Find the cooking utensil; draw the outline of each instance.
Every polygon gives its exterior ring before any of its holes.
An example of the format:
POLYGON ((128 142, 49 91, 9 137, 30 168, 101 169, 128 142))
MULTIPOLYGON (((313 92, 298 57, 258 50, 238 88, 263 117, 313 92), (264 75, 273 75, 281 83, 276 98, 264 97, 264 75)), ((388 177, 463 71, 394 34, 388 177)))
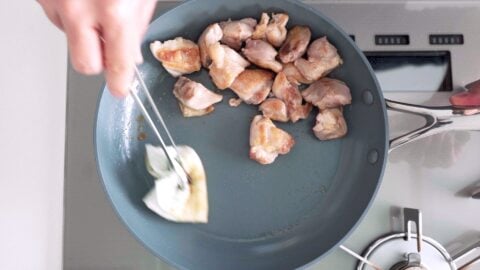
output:
POLYGON ((143 115, 146 119, 150 127, 153 131, 157 138, 160 142, 162 148, 166 155, 171 167, 175 172, 178 176, 179 182, 178 186, 182 189, 186 187, 189 183, 188 175, 180 159, 180 155, 178 152, 177 147, 169 131, 169 130, 151 96, 150 92, 143 79, 137 67, 134 65, 134 70, 137 81, 140 85, 140 89, 142 89, 145 95, 149 105, 151 106, 155 114, 167 136, 169 141, 173 148, 175 153, 175 157, 173 157, 167 149, 167 145, 161 135, 154 122, 136 91, 133 85, 130 88, 130 93, 135 101, 139 107, 143 115))
MULTIPOLYGON (((99 100, 95 131, 95 144, 98 169, 107 194, 117 214, 134 236, 156 255, 176 267, 183 269, 289 269, 310 265, 341 243, 357 225, 368 209, 380 184, 389 148, 387 116, 387 108, 373 71, 364 56, 347 34, 322 14, 298 1, 286 0, 224 0, 196 0, 186 2, 162 15, 151 24, 142 47, 145 62, 139 69, 165 119, 177 142, 192 146, 202 158, 207 173, 210 211, 209 223, 205 225, 177 224, 166 221, 147 209, 141 200, 151 187, 146 184, 151 181, 144 164, 145 143, 154 143, 155 136, 148 132, 146 141, 138 141, 137 134, 143 123, 135 121, 140 112, 130 97, 120 102, 104 90, 99 100), (338 49, 345 64, 330 75, 349 84, 354 102, 344 110, 349 129, 349 135, 342 140, 319 142, 312 133, 315 115, 296 124, 277 124, 295 137, 297 143, 289 155, 279 157, 271 166, 262 166, 248 159, 250 122, 258 112, 256 107, 244 105, 233 109, 225 102, 217 105, 214 113, 204 117, 187 119, 182 117, 172 91, 175 81, 151 55, 148 46, 153 40, 166 40, 181 36, 195 41, 209 24, 224 20, 248 17, 259 18, 262 11, 273 12, 287 12, 290 16, 289 27, 296 25, 309 25, 315 38, 326 35, 338 49)), ((215 90, 206 71, 188 76, 215 90)), ((230 91, 223 91, 226 100, 234 96, 230 91)), ((413 107, 405 106, 401 110, 410 111, 413 107)))
MULTIPOLYGON (((144 117, 146 118, 149 125, 160 142, 162 148, 169 162, 171 167, 175 172, 178 176, 179 182, 178 186, 182 189, 189 183, 189 177, 183 165, 175 143, 158 109, 154 102, 146 85, 136 65, 134 65, 134 73, 136 80, 130 87, 129 92, 139 107, 144 117), (172 156, 168 150, 167 152, 167 146, 165 142, 151 117, 147 110, 142 101, 136 92, 135 86, 138 86, 138 84, 145 95, 149 104, 152 108, 157 118, 160 122, 170 142, 173 147, 175 153, 175 157, 172 156)), ((105 39, 100 35, 100 40, 105 44, 105 39)))
POLYGON ((375 270, 384 270, 372 262, 363 257, 350 249, 342 245, 339 247, 347 253, 354 257, 365 264, 371 267, 375 270))

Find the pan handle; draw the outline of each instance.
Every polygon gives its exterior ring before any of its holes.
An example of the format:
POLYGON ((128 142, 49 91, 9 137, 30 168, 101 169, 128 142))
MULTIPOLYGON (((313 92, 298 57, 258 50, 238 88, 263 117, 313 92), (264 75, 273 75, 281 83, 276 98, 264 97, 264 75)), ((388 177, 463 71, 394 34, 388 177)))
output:
MULTIPOLYGON (((471 254, 473 253, 480 248, 480 240, 465 249, 464 249, 457 254, 452 257, 453 262, 457 264, 459 261, 467 257, 471 254)), ((460 270, 464 270, 471 269, 473 270, 473 268, 469 268, 476 264, 480 262, 480 256, 477 256, 458 268, 460 270)))
POLYGON ((433 107, 409 104, 386 99, 386 106, 388 110, 396 111, 420 116, 426 119, 426 124, 420 128, 390 140, 390 152, 401 146, 414 141, 443 132, 455 130, 459 130, 480 131, 480 107, 459 107, 449 106, 433 107))

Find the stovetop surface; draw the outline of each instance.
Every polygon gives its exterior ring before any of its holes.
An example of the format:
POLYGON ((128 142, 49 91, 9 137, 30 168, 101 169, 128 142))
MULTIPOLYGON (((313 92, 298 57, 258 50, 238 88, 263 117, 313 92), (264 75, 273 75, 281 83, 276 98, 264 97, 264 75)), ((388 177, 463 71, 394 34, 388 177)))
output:
MULTIPOLYGON (((466 132, 453 132, 439 135, 413 143, 393 152, 390 156, 381 187, 373 204, 364 219, 344 244, 354 251, 361 252, 375 239, 388 233, 402 231, 401 208, 406 207, 422 209, 423 215, 423 228, 424 234, 438 241, 453 253, 480 234, 480 201, 469 198, 469 192, 475 187, 480 186, 480 133, 466 132)), ((103 84, 103 77, 86 77, 76 74, 70 67, 68 73, 67 131, 65 195, 64 269, 171 269, 168 265, 153 256, 128 232, 115 215, 105 195, 97 174, 94 155, 93 136, 94 116, 99 92, 103 84)), ((309 269, 354 269, 357 261, 337 248, 309 269)), ((388 93, 386 97, 400 101, 431 105, 445 105, 448 97, 449 93, 420 93, 416 94, 388 93)), ((390 114, 392 136, 422 124, 422 121, 416 118, 399 114, 390 114)), ((173 4, 161 2, 159 10, 173 4)))

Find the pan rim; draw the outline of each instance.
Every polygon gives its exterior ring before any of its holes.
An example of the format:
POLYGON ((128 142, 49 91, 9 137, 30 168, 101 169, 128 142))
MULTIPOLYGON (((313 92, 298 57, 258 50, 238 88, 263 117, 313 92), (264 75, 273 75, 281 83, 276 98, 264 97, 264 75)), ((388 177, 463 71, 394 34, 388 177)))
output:
MULTIPOLYGON (((342 244, 357 228, 363 220, 371 207, 378 193, 380 187, 382 183, 388 158, 389 125, 386 104, 380 85, 372 67, 363 53, 349 37, 345 31, 331 19, 318 10, 307 4, 296 0, 282 0, 298 7, 311 12, 320 17, 332 26, 344 37, 360 56, 363 63, 367 68, 372 77, 376 89, 369 89, 378 93, 378 99, 380 103, 382 115, 385 128, 384 131, 385 135, 383 151, 378 153, 380 157, 377 163, 381 165, 380 173, 376 182, 375 188, 369 201, 362 213, 353 225, 343 237, 334 245, 325 252, 314 259, 296 268, 299 269, 304 269, 312 266, 318 263, 342 244)), ((101 185, 117 217, 124 225, 129 233, 145 248, 158 258, 168 264, 178 269, 188 269, 156 251, 140 238, 140 237, 134 230, 127 219, 120 214, 119 208, 112 198, 110 193, 107 188, 102 171, 99 165, 100 160, 97 131, 99 117, 100 107, 104 94, 108 94, 107 85, 104 83, 100 90, 97 100, 93 131, 93 143, 95 155, 95 160, 97 171, 101 185)), ((149 24, 149 28, 162 16, 168 14, 199 0, 187 0, 158 13, 157 17, 149 24)))

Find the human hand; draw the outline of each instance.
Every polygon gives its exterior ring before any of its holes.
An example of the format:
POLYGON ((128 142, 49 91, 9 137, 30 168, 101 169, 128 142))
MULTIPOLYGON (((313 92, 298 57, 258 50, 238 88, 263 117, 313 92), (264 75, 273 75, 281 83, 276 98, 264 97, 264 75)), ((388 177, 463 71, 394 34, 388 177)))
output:
POLYGON ((57 27, 66 33, 71 61, 74 69, 81 73, 88 75, 98 74, 104 71, 108 87, 113 95, 119 97, 126 96, 134 74, 133 66, 143 61, 140 49, 140 43, 152 16, 156 1, 152 0, 38 0, 48 17, 57 27))
POLYGON ((468 90, 468 92, 463 92, 455 95, 450 98, 450 103, 451 101, 452 105, 459 106, 480 106, 480 80, 478 80, 466 86, 468 90))

